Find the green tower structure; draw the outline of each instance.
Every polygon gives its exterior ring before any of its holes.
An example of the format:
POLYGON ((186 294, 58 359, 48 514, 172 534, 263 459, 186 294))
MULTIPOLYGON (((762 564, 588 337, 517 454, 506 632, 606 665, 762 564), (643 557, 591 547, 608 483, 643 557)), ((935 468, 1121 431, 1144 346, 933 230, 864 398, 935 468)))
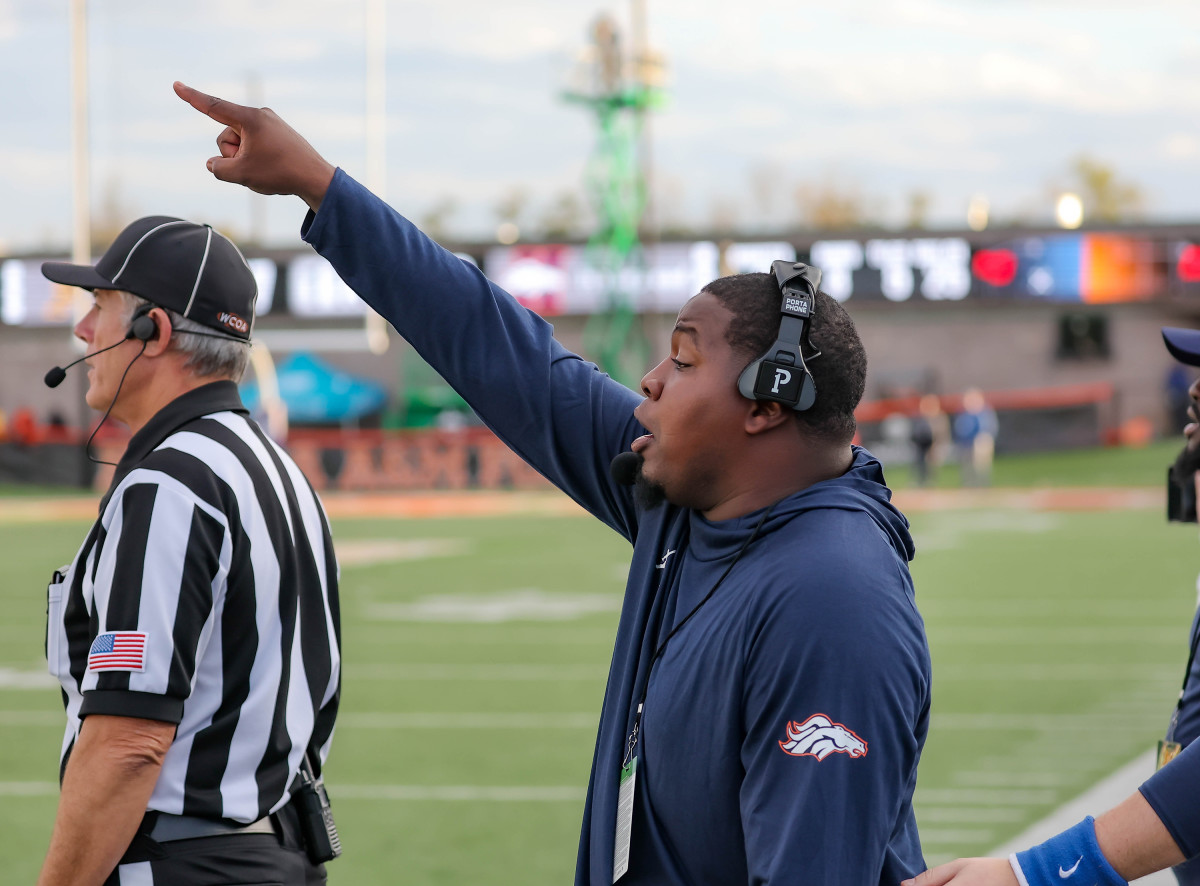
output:
POLYGON ((639 319, 635 298, 645 279, 645 258, 638 229, 647 205, 647 187, 641 153, 645 114, 663 102, 664 94, 658 85, 661 64, 656 56, 635 44, 632 58, 623 53, 616 24, 606 16, 599 17, 592 28, 592 40, 578 69, 580 84, 564 93, 565 99, 591 110, 597 122, 598 139, 585 171, 586 187, 597 218, 597 228, 587 243, 587 259, 602 280, 602 307, 589 318, 584 331, 584 351, 610 376, 635 389, 648 366, 649 344, 639 319))

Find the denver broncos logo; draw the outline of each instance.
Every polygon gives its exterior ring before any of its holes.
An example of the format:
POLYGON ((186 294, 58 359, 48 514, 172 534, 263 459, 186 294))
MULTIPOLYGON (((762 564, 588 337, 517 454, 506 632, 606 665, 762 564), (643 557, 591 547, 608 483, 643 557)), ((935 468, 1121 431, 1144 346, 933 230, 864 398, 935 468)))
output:
POLYGON ((842 724, 832 722, 826 715, 818 713, 811 716, 800 724, 792 720, 787 726, 788 741, 779 741, 780 748, 791 756, 814 756, 821 762, 832 753, 844 753, 853 758, 864 756, 868 753, 868 744, 852 731, 842 724))

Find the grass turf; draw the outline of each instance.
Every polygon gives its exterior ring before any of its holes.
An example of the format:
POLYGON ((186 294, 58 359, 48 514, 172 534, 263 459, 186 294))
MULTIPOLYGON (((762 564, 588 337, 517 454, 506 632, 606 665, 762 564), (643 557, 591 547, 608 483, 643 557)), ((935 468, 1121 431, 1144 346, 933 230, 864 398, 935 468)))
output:
MULTIPOLYGON (((589 518, 337 520, 336 543, 349 552, 396 540, 410 543, 343 568, 345 706, 327 775, 347 854, 329 866, 331 883, 556 884, 571 880, 582 803, 629 548, 619 537, 589 518), (561 620, 535 620, 520 613, 561 603, 561 620)), ((935 662, 934 718, 917 789, 918 816, 928 859, 984 852, 1071 798, 1154 742, 1164 727, 1182 674, 1199 556, 1194 529, 1165 525, 1159 510, 1046 513, 1016 510, 911 513, 919 554, 912 568, 935 662)), ((53 816, 62 709, 53 686, 13 687, 42 671, 43 587, 51 569, 70 558, 87 527, 80 522, 0 527, 6 574, 0 593, 6 616, 0 632, 0 750, 0 864, 11 882, 32 882, 46 846, 53 816)), ((1058 483, 1086 469, 1139 486, 1158 482, 1176 447, 1080 454, 998 463, 996 476, 1055 477, 1058 483)))

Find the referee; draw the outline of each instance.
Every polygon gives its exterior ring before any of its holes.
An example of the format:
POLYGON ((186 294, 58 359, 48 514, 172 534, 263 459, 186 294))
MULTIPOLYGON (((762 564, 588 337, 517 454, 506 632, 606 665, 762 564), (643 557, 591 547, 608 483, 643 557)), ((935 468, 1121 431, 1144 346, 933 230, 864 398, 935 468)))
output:
MULTIPOLYGON (((75 561, 55 572, 48 590, 47 658, 50 672, 61 682, 67 720, 61 759, 61 797, 40 884, 196 885, 225 883, 324 883, 323 860, 341 850, 319 814, 300 811, 323 798, 319 775, 332 738, 340 691, 338 573, 328 523, 316 495, 292 460, 249 416, 236 387, 247 365, 257 288, 254 277, 236 246, 209 227, 167 217, 148 217, 129 224, 94 267, 48 262, 42 271, 51 281, 92 290, 95 302, 74 330, 88 348, 88 405, 127 425, 133 434, 75 561)), ((55 368, 46 383, 60 382, 65 371, 55 368)))

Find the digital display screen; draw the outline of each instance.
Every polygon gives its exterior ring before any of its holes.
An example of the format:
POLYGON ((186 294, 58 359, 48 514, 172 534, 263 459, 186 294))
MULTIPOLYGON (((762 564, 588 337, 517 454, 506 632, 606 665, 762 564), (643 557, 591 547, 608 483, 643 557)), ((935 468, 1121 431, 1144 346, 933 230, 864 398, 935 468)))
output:
POLYGON ((42 259, 10 259, 0 263, 0 320, 8 325, 29 326, 72 326, 75 322, 74 303, 79 294, 88 295, 85 290, 53 283, 41 274, 42 259))
POLYGON ((908 239, 834 240, 814 242, 810 251, 811 263, 823 271, 822 290, 843 303, 852 298, 905 302, 915 297, 933 301, 956 301, 965 298, 971 291, 970 244, 963 238, 930 238, 908 239))

